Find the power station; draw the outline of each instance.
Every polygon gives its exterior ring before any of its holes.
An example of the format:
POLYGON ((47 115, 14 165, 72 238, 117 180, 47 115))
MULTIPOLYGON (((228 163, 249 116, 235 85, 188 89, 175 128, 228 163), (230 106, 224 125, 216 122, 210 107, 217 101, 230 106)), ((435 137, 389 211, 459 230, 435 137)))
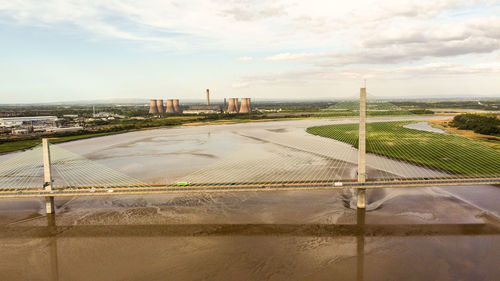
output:
POLYGON ((179 101, 179 99, 174 99, 173 102, 173 108, 175 113, 182 113, 182 112, 180 108, 179 101))
POLYGON ((167 113, 175 113, 173 102, 173 101, 174 100, 171 99, 167 100, 166 114, 167 113))
POLYGON ((241 101, 240 110, 239 108, 239 113, 250 113, 251 111, 251 99, 249 98, 242 98, 241 101))
POLYGON ((156 104, 157 100, 153 99, 150 100, 150 105, 149 114, 153 114, 158 113, 157 107, 156 104))
POLYGON ((187 110, 182 111, 180 107, 179 99, 166 99, 166 105, 164 105, 163 99, 151 99, 150 102, 149 114, 161 114, 165 113, 170 114, 178 113, 191 114, 213 114, 228 113, 232 114, 241 113, 252 113, 251 98, 241 98, 241 105, 238 98, 229 98, 227 106, 226 108, 226 99, 225 97, 223 105, 217 105, 211 104, 210 97, 210 90, 206 89, 206 105, 190 105, 187 110))
POLYGON ((231 98, 230 97, 229 102, 226 112, 229 113, 238 113, 238 98, 231 98))
POLYGON ((165 111, 163 103, 163 100, 161 99, 157 100, 156 101, 156 105, 158 114, 159 113, 164 113, 165 111))

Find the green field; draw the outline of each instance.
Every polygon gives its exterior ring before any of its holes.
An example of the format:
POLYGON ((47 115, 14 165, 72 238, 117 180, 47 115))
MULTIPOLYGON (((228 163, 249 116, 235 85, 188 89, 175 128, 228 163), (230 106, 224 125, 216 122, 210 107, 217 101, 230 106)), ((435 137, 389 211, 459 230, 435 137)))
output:
MULTIPOLYGON (((21 140, 8 142, 0 143, 0 153, 4 153, 28 149, 36 146, 41 144, 41 138, 34 138, 36 139, 21 140)), ((66 142, 74 140, 90 138, 108 135, 116 134, 120 133, 124 133, 125 131, 121 132, 109 132, 89 134, 78 135, 68 136, 64 136, 51 139, 51 143, 57 143, 66 142)), ((46 136, 49 137, 51 136, 46 136)))
MULTIPOLYGON (((463 175, 476 176, 500 176, 500 151, 478 141, 452 134, 442 134, 422 131, 404 128, 403 126, 412 122, 380 122, 380 123, 367 123, 367 152, 373 153, 411 162, 463 175)), ((344 124, 340 125, 321 126, 308 128, 306 132, 316 135, 330 138, 350 144, 357 148, 358 144, 358 124, 344 124)))

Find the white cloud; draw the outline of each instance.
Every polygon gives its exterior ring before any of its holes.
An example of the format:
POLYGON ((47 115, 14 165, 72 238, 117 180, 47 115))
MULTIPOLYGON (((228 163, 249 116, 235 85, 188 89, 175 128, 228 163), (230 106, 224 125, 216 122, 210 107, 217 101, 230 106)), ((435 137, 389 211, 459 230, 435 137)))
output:
POLYGON ((241 57, 237 58, 237 61, 252 61, 253 59, 252 57, 246 56, 245 57, 241 57))
POLYGON ((408 30, 393 28, 388 29, 376 28, 370 34, 366 31, 366 35, 360 42, 359 46, 345 51, 337 51, 329 53, 282 53, 265 58, 266 60, 275 61, 297 60, 321 66, 342 66, 352 64, 389 64, 416 61, 429 57, 451 57, 468 54, 492 53, 500 49, 500 18, 496 17, 475 19, 453 24, 427 24, 408 30))
POLYGON ((277 61, 296 60, 304 60, 318 58, 325 56, 325 54, 321 53, 297 53, 293 54, 289 53, 281 53, 276 55, 270 56, 265 58, 265 60, 272 61, 277 61))
POLYGON ((0 5, 0 14, 19 24, 54 26, 69 26, 73 25, 90 32, 99 38, 103 37, 142 41, 146 43, 163 45, 164 49, 194 49, 198 48, 251 49, 285 49, 328 47, 336 48, 340 45, 355 45, 362 34, 368 34, 378 26, 383 29, 392 26, 398 26, 399 30, 405 30, 410 22, 427 21, 443 13, 463 7, 471 1, 459 0, 429 0, 425 1, 403 0, 356 0, 346 1, 316 0, 291 2, 284 0, 269 1, 211 0, 176 1, 150 0, 139 1, 131 0, 101 0, 97 1, 61 0, 4 0, 0 5))
POLYGON ((232 86, 234 88, 248 88, 246 87, 250 86, 250 82, 241 82, 237 83, 233 83, 232 86))
POLYGON ((364 79, 388 79, 393 80, 398 79, 419 78, 454 77, 458 75, 495 75, 500 72, 500 63, 496 62, 468 65, 444 62, 435 62, 420 65, 410 66, 404 66, 389 68, 353 68, 337 70, 324 68, 320 69, 309 69, 252 75, 248 75, 242 78, 242 81, 238 83, 246 87, 259 84, 278 84, 303 81, 304 82, 309 81, 356 80, 360 81, 364 79))
MULTIPOLYGON (((106 40, 119 39, 120 44, 130 41, 141 44, 147 49, 172 52, 179 51, 201 56, 228 53, 227 58, 243 62, 252 61, 252 73, 242 76, 231 88, 237 88, 302 81, 357 80, 367 77, 385 79, 392 78, 481 75, 498 74, 498 56, 500 42, 500 0, 319 0, 299 1, 277 0, 271 2, 263 0, 195 0, 189 1, 137 0, 43 0, 0 0, 0 25, 43 26, 45 30, 61 29, 67 34, 75 33, 90 40, 106 40), (293 64, 284 61, 299 62, 293 64)), ((219 76, 233 77, 234 73, 242 73, 242 69, 235 70, 222 67, 219 76)))

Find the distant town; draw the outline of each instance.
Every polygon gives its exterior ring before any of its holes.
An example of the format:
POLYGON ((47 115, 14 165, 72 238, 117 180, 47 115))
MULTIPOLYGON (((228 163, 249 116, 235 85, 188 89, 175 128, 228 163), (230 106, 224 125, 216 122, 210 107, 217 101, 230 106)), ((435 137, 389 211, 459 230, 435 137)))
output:
MULTIPOLYGON (((217 97, 217 103, 211 100, 209 88, 205 90, 205 102, 185 104, 179 99, 151 99, 150 103, 112 104, 35 105, 0 106, 0 153, 28 148, 38 144, 41 137, 48 136, 58 138, 55 142, 60 142, 103 135, 153 128, 211 123, 246 122, 253 120, 266 120, 308 118, 330 118, 348 116, 357 116, 359 103, 352 101, 278 101, 274 102, 264 101, 255 102, 250 98, 227 98, 217 97)), ((415 100, 411 101, 395 100, 373 100, 368 102, 368 115, 375 116, 423 114, 455 114, 467 112, 477 112, 499 114, 500 100, 496 99, 470 100, 447 100, 415 100)))

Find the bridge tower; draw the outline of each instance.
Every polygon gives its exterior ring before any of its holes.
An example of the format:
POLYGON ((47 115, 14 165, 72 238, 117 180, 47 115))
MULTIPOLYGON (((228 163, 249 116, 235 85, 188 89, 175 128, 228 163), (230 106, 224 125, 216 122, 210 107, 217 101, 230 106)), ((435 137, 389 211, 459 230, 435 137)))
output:
MULTIPOLYGON (((358 183, 363 184, 366 182, 366 86, 360 89, 360 113, 359 130, 358 153, 358 183)), ((366 208, 366 188, 358 188, 357 191, 357 208, 366 208)))
MULTIPOLYGON (((50 154, 49 141, 47 138, 43 138, 42 141, 43 164, 44 172, 44 187, 46 191, 52 191, 52 184, 53 182, 51 174, 51 163, 50 154)), ((46 212, 47 214, 51 214, 55 212, 54 197, 52 196, 47 196, 45 197, 46 201, 45 203, 46 208, 46 212)))

